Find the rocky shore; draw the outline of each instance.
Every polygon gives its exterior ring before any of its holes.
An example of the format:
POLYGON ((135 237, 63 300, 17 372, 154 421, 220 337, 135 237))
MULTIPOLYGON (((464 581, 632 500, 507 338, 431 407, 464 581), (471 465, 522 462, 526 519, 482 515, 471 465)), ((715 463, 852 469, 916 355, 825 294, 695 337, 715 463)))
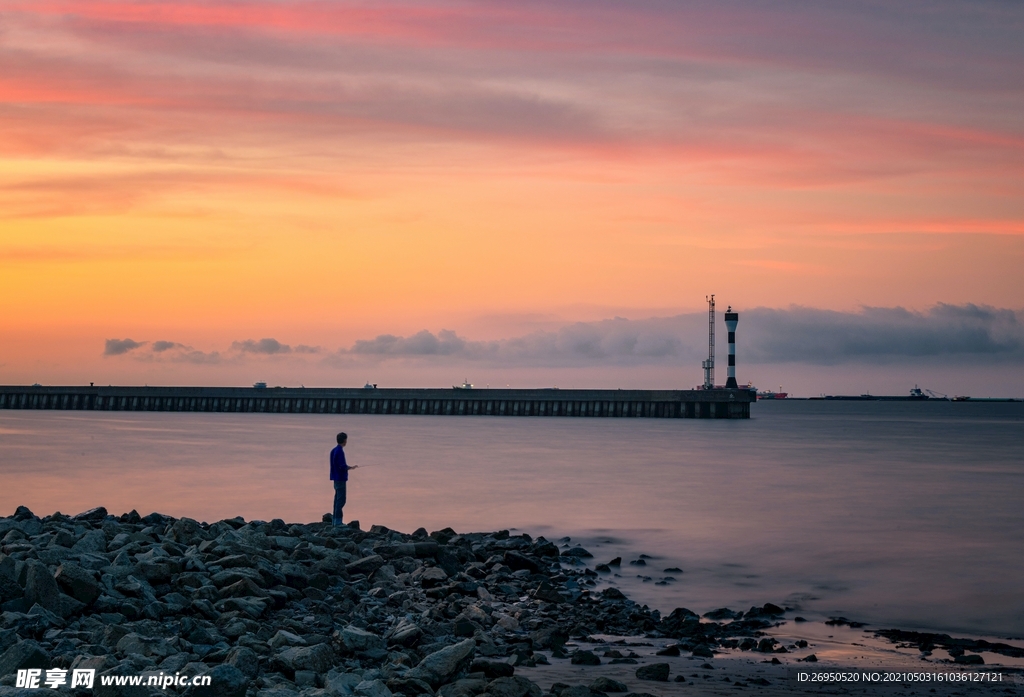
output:
MULTIPOLYGON (((211 686, 184 688, 183 695, 231 697, 421 697, 602 697, 610 693, 661 694, 670 682, 708 685, 709 660, 721 652, 756 657, 756 664, 780 665, 778 655, 804 648, 799 661, 814 663, 806 642, 785 645, 764 631, 779 625, 785 610, 770 603, 741 612, 723 608, 702 617, 682 607, 666 615, 634 603, 613 587, 599 588, 598 577, 622 560, 607 560, 591 569, 583 560, 597 561, 584 548, 507 532, 458 534, 451 529, 405 534, 376 525, 364 532, 356 523, 343 527, 229 519, 210 524, 156 514, 111 516, 102 507, 72 517, 58 514, 40 518, 22 506, 12 517, 0 519, 0 696, 39 693, 14 686, 18 669, 95 669, 97 676, 210 674, 211 686), (558 663, 574 675, 592 665, 604 668, 573 684, 556 680, 558 663)), ((168 691, 142 686, 100 686, 91 690, 58 687, 48 693, 148 697, 168 691)), ((771 685, 758 671, 723 678, 731 689, 771 685)), ((934 647, 936 638, 901 635, 893 641, 923 641, 934 647)), ((977 662, 970 654, 960 662, 977 662)))

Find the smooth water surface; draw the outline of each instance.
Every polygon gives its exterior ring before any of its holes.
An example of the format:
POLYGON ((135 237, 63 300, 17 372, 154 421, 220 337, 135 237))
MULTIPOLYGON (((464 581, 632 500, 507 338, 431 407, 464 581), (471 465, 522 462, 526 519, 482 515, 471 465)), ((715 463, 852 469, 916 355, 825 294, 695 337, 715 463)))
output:
POLYGON ((102 504, 116 514, 133 509, 212 521, 226 517, 303 522, 319 520, 332 504, 327 458, 337 430, 349 432, 348 458, 363 468, 352 473, 346 517, 410 532, 418 527, 479 531, 514 528, 554 540, 569 536, 596 554, 591 564, 622 555, 624 564, 612 580, 636 599, 666 611, 681 605, 700 612, 723 606, 741 609, 768 601, 796 606, 808 617, 839 615, 878 624, 1004 635, 1024 635, 1024 405, 953 403, 843 403, 794 401, 756 404, 750 421, 627 419, 0 411, 0 513, 9 516, 17 505, 27 505, 40 516, 59 510, 71 514, 102 504), (629 565, 643 553, 651 556, 644 567, 629 565))

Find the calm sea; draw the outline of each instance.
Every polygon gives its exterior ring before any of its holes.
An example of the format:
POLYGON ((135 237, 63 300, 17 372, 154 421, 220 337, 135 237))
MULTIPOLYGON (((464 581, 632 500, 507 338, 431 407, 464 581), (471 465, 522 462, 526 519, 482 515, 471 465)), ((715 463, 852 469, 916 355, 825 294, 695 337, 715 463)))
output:
POLYGON ((770 601, 797 607, 810 619, 838 615, 880 625, 1014 636, 1024 632, 1024 404, 761 402, 750 421, 603 419, 0 411, 0 514, 9 515, 20 504, 42 515, 57 511, 72 514, 101 504, 116 514, 134 509, 212 521, 226 517, 303 522, 318 520, 332 506, 327 457, 337 430, 349 432, 348 462, 363 467, 352 473, 346 518, 406 531, 452 527, 460 532, 513 528, 553 540, 568 537, 593 551, 596 563, 623 556, 615 583, 637 600, 666 611, 681 605, 700 612, 724 606, 740 609, 770 601), (644 553, 646 566, 630 565, 644 553))

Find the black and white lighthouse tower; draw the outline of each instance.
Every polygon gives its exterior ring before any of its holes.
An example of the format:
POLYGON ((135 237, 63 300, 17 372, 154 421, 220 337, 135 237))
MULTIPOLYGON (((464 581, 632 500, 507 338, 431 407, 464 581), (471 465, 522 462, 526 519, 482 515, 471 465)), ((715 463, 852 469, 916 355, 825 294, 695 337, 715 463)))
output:
POLYGON ((725 314, 725 322, 728 332, 728 359, 726 389, 738 389, 735 364, 736 355, 735 346, 735 333, 738 321, 738 313, 732 311, 731 306, 729 306, 725 314))

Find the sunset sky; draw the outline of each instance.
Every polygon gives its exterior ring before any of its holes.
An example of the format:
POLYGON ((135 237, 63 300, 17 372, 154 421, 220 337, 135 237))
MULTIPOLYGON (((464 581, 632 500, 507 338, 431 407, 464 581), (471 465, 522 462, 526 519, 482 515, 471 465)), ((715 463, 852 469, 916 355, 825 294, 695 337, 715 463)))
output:
POLYGON ((1012 2, 513 2, 0 0, 0 384, 165 384, 448 385, 461 381, 518 386, 687 387, 699 383, 706 294, 740 310, 740 379, 805 395, 839 391, 903 393, 916 383, 953 394, 1024 396, 1024 5, 1012 2))

